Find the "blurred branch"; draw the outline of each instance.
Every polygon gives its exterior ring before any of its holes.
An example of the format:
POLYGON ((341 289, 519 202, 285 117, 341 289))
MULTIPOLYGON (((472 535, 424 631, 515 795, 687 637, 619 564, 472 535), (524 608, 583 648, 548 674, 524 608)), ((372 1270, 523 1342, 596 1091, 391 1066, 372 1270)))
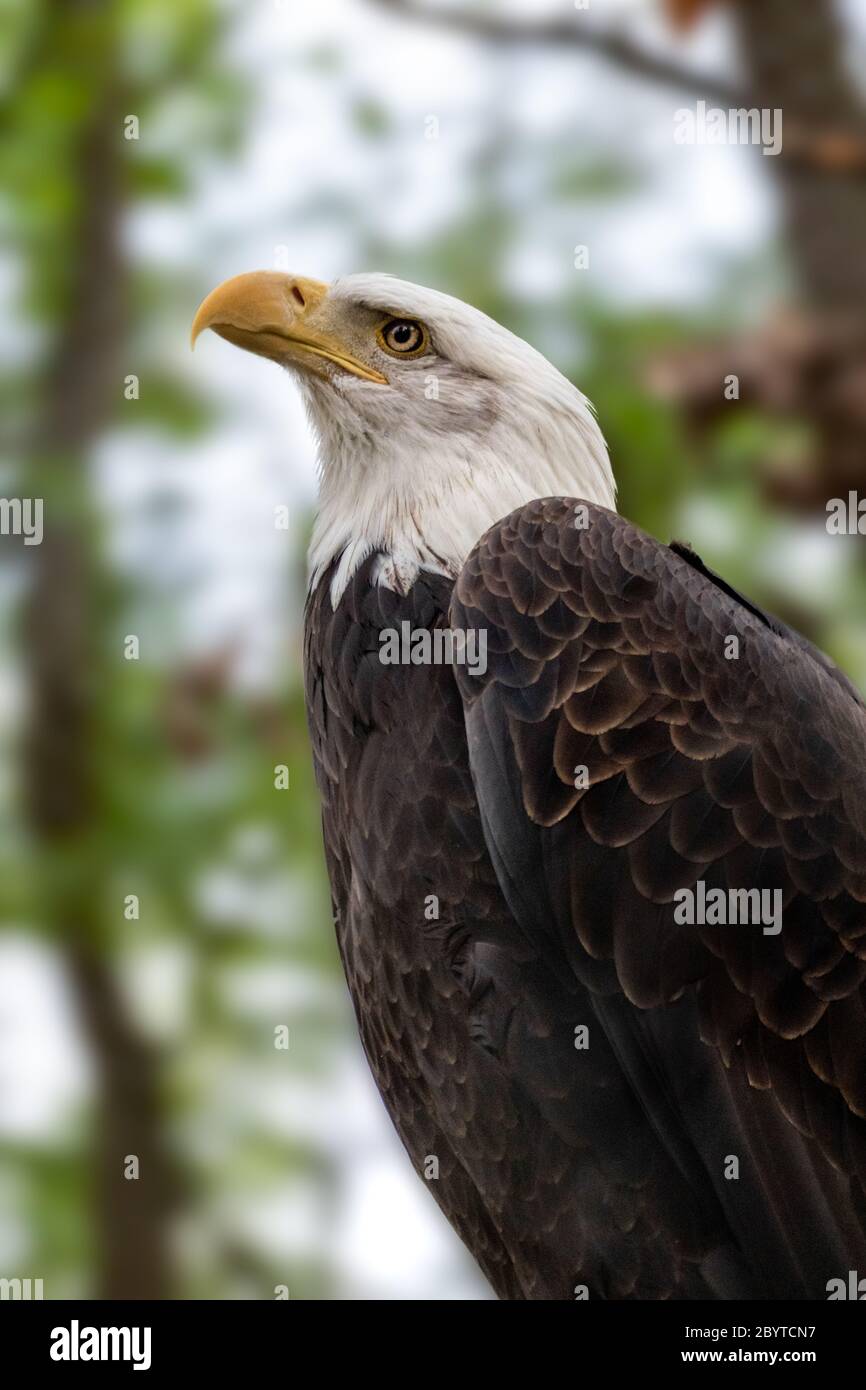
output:
POLYGON ((655 354, 644 376, 651 392, 675 405, 689 427, 700 437, 730 412, 732 404, 725 394, 726 383, 736 377, 738 403, 772 417, 809 422, 815 437, 808 455, 793 470, 788 464, 780 471, 773 458, 764 458, 759 466, 760 481, 774 501, 800 511, 822 511, 829 496, 844 496, 862 481, 862 441, 866 427, 866 325, 859 315, 826 315, 790 310, 778 314, 763 326, 735 336, 655 354), (841 447, 840 440, 855 441, 850 449, 841 447))
MULTIPOLYGON (((767 106, 767 101, 718 75, 702 72, 656 53, 636 42, 620 29, 556 18, 520 22, 474 9, 441 8, 418 0, 371 0, 379 7, 401 17, 445 28, 451 32, 511 45, 540 45, 561 46, 598 55, 628 73, 663 86, 678 88, 734 109, 767 106)), ((834 175, 866 173, 866 139, 861 131, 789 120, 786 109, 783 156, 788 163, 799 164, 834 175)))
POLYGON ((503 43, 521 45, 561 45, 599 55, 625 71, 657 83, 688 90, 732 106, 744 104, 745 93, 719 76, 698 71, 655 53, 634 41, 618 29, 555 18, 516 22, 502 16, 471 9, 445 9, 415 0, 372 0, 379 7, 399 16, 440 26, 455 32, 503 43))

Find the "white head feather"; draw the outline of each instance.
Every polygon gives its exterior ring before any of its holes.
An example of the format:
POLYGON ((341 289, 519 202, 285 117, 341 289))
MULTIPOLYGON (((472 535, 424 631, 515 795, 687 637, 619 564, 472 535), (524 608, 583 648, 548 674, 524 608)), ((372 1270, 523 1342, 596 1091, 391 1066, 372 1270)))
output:
POLYGON ((320 503, 309 551, 313 587, 334 559, 339 559, 330 590, 335 606, 353 573, 372 551, 382 552, 377 581, 404 591, 422 568, 455 577, 473 546, 493 523, 530 499, 554 495, 573 496, 614 508, 616 488, 604 440, 587 398, 537 351, 477 309, 445 294, 381 274, 357 274, 335 281, 327 296, 334 308, 371 310, 419 320, 430 330, 430 352, 414 360, 385 359, 389 385, 372 383, 345 372, 299 377, 319 447, 321 475, 320 503))

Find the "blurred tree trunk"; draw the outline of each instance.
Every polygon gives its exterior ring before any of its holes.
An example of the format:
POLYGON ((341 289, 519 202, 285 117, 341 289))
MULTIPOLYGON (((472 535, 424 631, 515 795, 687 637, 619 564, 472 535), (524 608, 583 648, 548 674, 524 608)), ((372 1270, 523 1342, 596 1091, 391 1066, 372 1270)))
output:
MULTIPOLYGON (((846 38, 833 0, 811 0, 805 5, 784 0, 737 0, 734 10, 752 100, 783 111, 784 125, 808 131, 833 131, 838 139, 866 140, 866 111, 846 66, 846 38)), ((817 308, 866 311, 866 178, 862 169, 835 168, 831 150, 825 168, 780 158, 765 161, 781 181, 788 239, 804 290, 817 308)))
MULTIPOLYGON (((122 106, 112 76, 111 24, 106 23, 102 43, 88 56, 93 78, 93 101, 75 144, 74 175, 77 211, 65 251, 65 295, 53 324, 53 345, 40 396, 40 419, 32 446, 32 489, 45 503, 44 538, 32 553, 34 576, 24 616, 30 688, 30 721, 25 744, 25 791, 31 822, 42 848, 47 922, 63 953, 95 1060, 98 1091, 98 1110, 93 1173, 99 1298, 162 1298, 170 1296, 169 1224, 177 1186, 172 1165, 162 1146, 156 1057, 130 1020, 113 971, 101 921, 105 869, 95 848, 100 812, 95 763, 95 719, 99 658, 99 564, 87 503, 86 459, 121 393, 126 270, 118 236, 123 194, 122 106), (141 1168, 137 1182, 124 1178, 124 1158, 136 1154, 141 1168)), ((46 52, 30 55, 34 66, 64 50, 57 26, 46 27, 41 38, 46 52)), ((59 23, 89 8, 82 0, 75 4, 48 7, 59 23)))
MULTIPOLYGON (((734 12, 753 102, 783 111, 783 128, 809 132, 834 132, 835 145, 827 144, 824 162, 806 163, 790 159, 783 155, 765 161, 780 183, 787 240, 805 300, 816 314, 866 324, 866 173, 861 166, 847 167, 844 150, 866 140, 866 109, 846 66, 846 38, 834 0, 814 0, 799 4, 784 0, 736 0, 734 12)), ((800 385, 801 411, 817 427, 822 455, 814 468, 825 496, 840 495, 863 484, 866 455, 866 414, 857 405, 866 390, 866 361, 861 340, 859 354, 852 358, 850 330, 841 334, 840 361, 817 359, 810 377, 800 385)))

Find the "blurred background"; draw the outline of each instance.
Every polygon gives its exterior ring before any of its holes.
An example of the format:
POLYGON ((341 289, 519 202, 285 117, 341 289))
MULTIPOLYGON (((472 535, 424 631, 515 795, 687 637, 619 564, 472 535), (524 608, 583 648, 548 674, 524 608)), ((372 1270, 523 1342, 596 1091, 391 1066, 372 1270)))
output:
POLYGON ((299 652, 305 546, 316 489, 313 447, 289 378, 208 335, 190 357, 188 328, 199 299, 225 276, 262 266, 327 278, 361 269, 387 270, 469 299, 536 344, 594 400, 612 452, 623 512, 664 539, 686 538, 728 579, 802 629, 866 686, 866 577, 862 537, 827 534, 827 501, 866 484, 866 2, 858 0, 511 0, 317 0, 7 0, 0 6, 2 495, 45 501, 42 545, 0 536, 0 1277, 43 1279, 45 1297, 300 1298, 345 1299, 485 1299, 489 1292, 401 1152, 363 1065, 334 945, 303 711, 299 652), (697 104, 783 108, 784 151, 675 143, 675 112, 697 104), (288 768, 288 789, 276 789, 274 767, 288 768))

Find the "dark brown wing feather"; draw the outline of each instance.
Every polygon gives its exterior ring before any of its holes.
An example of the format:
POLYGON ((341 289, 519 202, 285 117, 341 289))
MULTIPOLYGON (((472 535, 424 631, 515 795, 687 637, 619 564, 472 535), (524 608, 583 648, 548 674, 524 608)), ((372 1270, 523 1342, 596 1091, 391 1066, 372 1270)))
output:
MULTIPOLYGON (((571 1299, 578 1284, 603 1298, 758 1296, 764 1288, 743 1259, 693 1148, 686 1141, 671 1103, 660 1101, 653 1116, 644 1107, 649 1083, 635 1084, 617 1048, 595 1024, 594 1003, 559 944, 521 930, 499 887, 486 844, 470 769, 463 704, 450 666, 383 665, 378 658, 383 630, 432 628, 446 624, 452 584, 423 574, 404 596, 375 585, 373 556, 356 572, 336 609, 330 603, 328 573, 309 598, 305 629, 305 672, 308 712, 339 945, 365 1048, 379 1091, 416 1168, 502 1298, 571 1299), (589 1023, 594 1029, 591 1051, 575 1053, 574 1029, 589 1023)), ((705 1058, 695 1057, 683 1071, 682 1083, 700 1091, 705 1058)))
MULTIPOLYGON (((454 590, 452 624, 487 631, 488 667, 483 675, 459 667, 472 771, 491 857, 510 910, 538 955, 560 977, 563 961, 590 1001, 600 1045, 611 1051, 659 1146, 679 1173, 679 1199, 690 1191, 707 1210, 716 1202, 743 1267, 734 1281, 736 1292, 823 1298, 827 1280, 866 1266, 863 1213, 866 1168, 866 711, 852 687, 824 656, 721 584, 691 553, 662 545, 614 514, 593 506, 578 514, 572 501, 551 499, 529 504, 493 528, 470 556, 454 590), (700 881, 708 888, 781 890, 782 931, 770 936, 754 925, 677 925, 674 895, 700 881), (739 1178, 724 1175, 731 1156, 739 1161, 739 1178)), ((512 1051, 508 1060, 517 1085, 537 1099, 544 1064, 512 1051)), ((578 1091, 581 1065, 591 1074, 590 1052, 572 1054, 578 1091)), ((492 995, 506 1000, 514 981, 498 981, 494 967, 492 995)))

